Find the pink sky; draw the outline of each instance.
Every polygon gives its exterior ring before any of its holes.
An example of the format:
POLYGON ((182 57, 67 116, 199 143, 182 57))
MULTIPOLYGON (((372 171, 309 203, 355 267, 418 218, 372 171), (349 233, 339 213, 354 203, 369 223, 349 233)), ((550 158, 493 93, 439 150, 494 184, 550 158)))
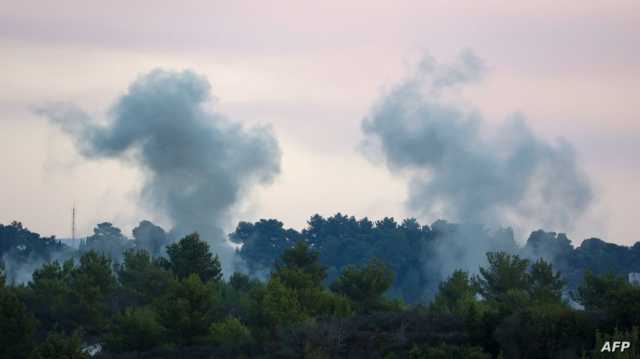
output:
MULTIPOLYGON (((72 201, 78 202, 81 228, 87 233, 97 221, 110 220, 128 231, 142 216, 164 222, 152 209, 139 207, 137 195, 141 175, 137 170, 115 162, 86 162, 76 154, 68 138, 28 111, 31 105, 49 101, 69 101, 103 118, 110 104, 137 75, 156 67, 191 69, 208 77, 218 101, 210 105, 230 118, 246 123, 271 123, 283 149, 283 173, 273 186, 258 188, 237 209, 236 219, 277 218, 298 229, 316 211, 327 216, 339 211, 360 216, 411 216, 404 207, 405 182, 363 159, 356 147, 361 138, 360 122, 383 90, 404 76, 425 51, 443 62, 452 59, 461 49, 471 48, 490 68, 487 79, 464 94, 491 121, 500 121, 515 110, 525 114, 534 130, 548 139, 563 137, 574 144, 596 188, 597 202, 570 235, 576 242, 589 235, 627 244, 640 240, 640 228, 635 224, 640 196, 640 120, 637 109, 640 90, 640 2, 634 1, 541 1, 535 2, 457 1, 334 1, 312 2, 290 1, 126 1, 97 2, 75 1, 26 1, 0 5, 0 130, 0 160, 4 166, 0 184, 0 203, 0 224, 17 219, 40 233, 68 236, 72 201)), ((428 224, 436 218, 419 218, 428 224)))

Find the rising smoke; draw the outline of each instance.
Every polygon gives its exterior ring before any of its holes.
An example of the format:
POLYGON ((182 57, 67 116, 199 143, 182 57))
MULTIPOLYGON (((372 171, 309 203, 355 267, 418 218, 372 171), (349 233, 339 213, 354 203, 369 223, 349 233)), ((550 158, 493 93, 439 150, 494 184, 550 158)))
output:
POLYGON ((259 127, 248 129, 217 114, 205 110, 203 106, 211 97, 211 88, 206 78, 189 71, 182 72, 155 70, 138 78, 129 86, 128 91, 115 102, 109 114, 111 121, 105 126, 100 126, 89 116, 74 106, 57 104, 40 107, 35 112, 45 116, 71 136, 82 155, 88 158, 112 158, 134 163, 141 168, 146 177, 141 196, 150 207, 160 210, 173 221, 177 236, 196 231, 213 245, 212 249, 220 255, 223 266, 227 271, 232 267, 232 250, 227 244, 222 228, 230 219, 231 211, 251 185, 258 183, 269 183, 280 171, 280 148, 269 128, 259 127))
MULTIPOLYGON (((485 252, 498 250, 518 252, 511 229, 499 229, 509 225, 522 235, 529 230, 542 227, 569 230, 574 222, 588 207, 593 197, 590 184, 576 160, 575 152, 570 144, 562 140, 550 142, 536 136, 528 126, 522 115, 512 115, 500 126, 493 128, 486 123, 480 113, 460 99, 461 87, 482 79, 485 69, 483 63, 470 52, 464 52, 454 65, 441 65, 428 58, 422 62, 413 75, 396 85, 374 105, 368 117, 361 123, 365 138, 363 146, 369 156, 381 158, 391 173, 408 177, 408 195, 407 208, 421 217, 446 218, 463 223, 451 231, 443 231, 429 247, 434 259, 424 270, 445 279, 453 270, 458 268, 473 272, 485 263, 485 252)), ((436 288, 425 288, 425 294, 428 298, 436 288)))
POLYGON ((512 115, 497 129, 492 129, 472 107, 456 99, 462 86, 481 80, 486 68, 479 59, 467 50, 454 65, 441 65, 428 58, 422 62, 414 74, 391 89, 374 107, 362 124, 365 137, 365 147, 379 150, 389 170, 409 177, 408 207, 422 216, 449 218, 457 221, 494 226, 523 224, 527 226, 542 226, 554 228, 569 229, 575 219, 586 210, 592 199, 592 191, 588 180, 577 162, 573 147, 564 140, 549 142, 535 135, 529 127, 522 115, 512 115))

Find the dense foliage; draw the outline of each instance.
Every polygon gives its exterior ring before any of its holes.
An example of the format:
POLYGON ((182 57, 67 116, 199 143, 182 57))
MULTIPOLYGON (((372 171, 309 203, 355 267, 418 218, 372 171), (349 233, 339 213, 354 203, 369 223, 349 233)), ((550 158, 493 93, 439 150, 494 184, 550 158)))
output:
MULTIPOLYGON (((429 227, 408 219, 399 225, 389 218, 374 223, 340 215, 326 219, 315 215, 305 231, 286 230, 275 220, 240 224, 230 238, 244 245, 238 250, 255 276, 239 273, 223 273, 218 258, 196 233, 166 246, 168 235, 150 222, 144 225, 145 240, 128 240, 110 224, 99 224, 91 240, 87 239, 78 253, 61 262, 52 258, 41 265, 24 285, 9 279, 4 268, 0 277, 0 358, 86 358, 94 350, 100 358, 234 358, 238 357, 319 358, 602 358, 600 348, 605 340, 632 340, 632 349, 619 358, 638 354, 638 327, 640 323, 640 287, 629 283, 622 274, 636 267, 638 245, 628 249, 592 239, 574 250, 564 235, 535 231, 524 249, 488 251, 479 270, 457 269, 443 276, 443 270, 428 278, 429 250, 436 250, 434 243, 461 228, 441 221, 429 227), (420 290, 425 281, 440 277, 428 300, 420 290), (608 268, 590 262, 608 259, 626 263, 608 268), (100 240, 118 244, 123 251, 119 254, 100 240), (568 289, 568 280, 577 281, 568 289)), ((508 231, 479 234, 495 240, 498 247, 510 247, 508 231)))
POLYGON ((581 281, 586 269, 598 274, 611 273, 626 277, 629 272, 640 272, 640 241, 631 247, 620 246, 594 238, 586 239, 575 249, 565 234, 539 230, 531 233, 524 247, 518 246, 510 229, 491 231, 481 226, 455 224, 440 220, 435 222, 431 226, 421 225, 414 219, 407 219, 398 224, 392 217, 373 222, 366 218, 358 219, 338 213, 334 216, 326 218, 318 215, 311 217, 306 228, 300 232, 293 229, 285 229, 282 222, 271 219, 253 223, 241 222, 230 236, 231 240, 242 245, 239 254, 244 258, 253 276, 268 273, 270 268, 285 250, 298 241, 304 241, 320 253, 320 260, 328 269, 328 282, 332 282, 348 266, 366 263, 375 258, 381 258, 394 272, 394 281, 389 294, 410 303, 418 303, 432 300, 438 289, 438 284, 458 268, 475 273, 479 266, 486 264, 483 254, 487 252, 502 251, 533 260, 543 257, 560 271, 569 289, 574 290, 581 281))

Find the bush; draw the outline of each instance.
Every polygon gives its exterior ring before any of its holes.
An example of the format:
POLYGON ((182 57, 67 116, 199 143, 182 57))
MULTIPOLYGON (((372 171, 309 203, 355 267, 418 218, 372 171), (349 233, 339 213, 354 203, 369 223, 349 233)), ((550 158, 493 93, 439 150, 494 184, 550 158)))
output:
POLYGON ((121 314, 115 317, 113 326, 110 334, 105 337, 105 349, 112 352, 143 351, 153 348, 161 343, 165 330, 158 322, 155 312, 148 308, 144 307, 138 308, 133 307, 127 309, 121 314))
POLYGON ((82 343, 80 335, 76 332, 72 335, 68 336, 63 333, 55 332, 50 332, 47 337, 46 340, 35 348, 30 359, 49 359, 53 358, 76 359, 88 359, 89 355, 82 351, 82 343))
POLYGON ((232 317, 228 317, 222 321, 211 324, 210 330, 213 342, 226 348, 238 348, 248 344, 252 341, 251 333, 247 327, 240 322, 237 318, 232 317))
POLYGON ((492 357, 481 349, 483 348, 442 344, 438 346, 434 347, 419 348, 415 345, 409 352, 409 359, 489 359, 492 357))

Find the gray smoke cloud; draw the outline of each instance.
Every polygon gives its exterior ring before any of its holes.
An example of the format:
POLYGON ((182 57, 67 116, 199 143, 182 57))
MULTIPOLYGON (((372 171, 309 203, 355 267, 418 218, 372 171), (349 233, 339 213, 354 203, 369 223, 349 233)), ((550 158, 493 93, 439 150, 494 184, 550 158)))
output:
POLYGON ((480 113, 460 99, 460 91, 464 86, 481 80, 485 72, 485 65, 472 53, 466 50, 454 64, 442 65, 429 58, 421 62, 413 75, 393 87, 373 107, 369 115, 361 125, 365 135, 364 148, 377 150, 391 172, 408 177, 409 189, 408 207, 423 216, 442 217, 468 223, 481 223, 491 226, 516 225, 570 228, 574 220, 586 210, 592 200, 592 190, 588 180, 578 163, 573 147, 565 140, 547 141, 535 135, 521 114, 512 115, 496 128, 489 126, 480 113))
POLYGON ((145 175, 142 197, 151 208, 159 209, 172 220, 178 236, 196 230, 213 245, 213 250, 219 254, 227 272, 232 266, 232 249, 227 244, 221 228, 230 220, 231 211, 252 184, 269 183, 279 173, 281 153, 277 142, 268 127, 245 128, 238 123, 230 121, 219 114, 205 110, 203 106, 211 97, 211 87, 206 78, 190 71, 177 72, 157 69, 136 79, 129 87, 127 92, 116 101, 109 113, 111 122, 103 126, 75 106, 62 104, 47 105, 37 108, 36 112, 45 116, 71 136, 82 154, 88 158, 112 158, 127 161, 140 167, 145 175))

